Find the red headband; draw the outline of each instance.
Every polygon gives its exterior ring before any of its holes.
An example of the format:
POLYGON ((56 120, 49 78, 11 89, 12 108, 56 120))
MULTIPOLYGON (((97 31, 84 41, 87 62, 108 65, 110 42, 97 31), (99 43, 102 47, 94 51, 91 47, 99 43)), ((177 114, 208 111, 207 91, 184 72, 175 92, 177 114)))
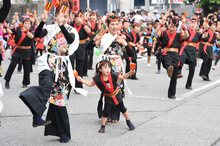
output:
POLYGON ((109 62, 105 62, 101 63, 99 62, 97 66, 97 68, 98 70, 100 66, 104 64, 112 64, 109 62))

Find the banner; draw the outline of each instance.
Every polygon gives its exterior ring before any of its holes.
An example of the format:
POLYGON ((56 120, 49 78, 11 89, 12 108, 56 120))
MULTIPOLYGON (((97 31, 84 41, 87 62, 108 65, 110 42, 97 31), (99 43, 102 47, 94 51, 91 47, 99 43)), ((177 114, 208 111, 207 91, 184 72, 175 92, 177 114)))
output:
MULTIPOLYGON (((164 0, 151 0, 151 4, 163 4, 163 1, 166 1, 164 0)), ((183 4, 184 0, 168 0, 168 3, 170 3, 170 1, 173 1, 174 4, 183 4)))
POLYGON ((74 13, 80 9, 80 0, 73 0, 73 5, 72 12, 74 12, 74 13))

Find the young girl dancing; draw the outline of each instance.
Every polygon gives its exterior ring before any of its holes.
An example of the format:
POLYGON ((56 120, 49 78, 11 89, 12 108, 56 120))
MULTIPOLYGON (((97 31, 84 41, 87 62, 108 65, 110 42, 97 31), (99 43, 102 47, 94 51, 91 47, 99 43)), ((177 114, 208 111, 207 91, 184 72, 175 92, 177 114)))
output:
POLYGON ((104 113, 102 117, 101 128, 99 131, 100 133, 104 133, 105 131, 105 124, 107 120, 108 115, 110 114, 111 104, 113 104, 117 105, 117 106, 122 113, 126 119, 126 122, 130 130, 136 129, 135 128, 135 127, 130 120, 128 113, 125 107, 122 99, 122 95, 118 87, 117 88, 117 83, 118 79, 122 79, 121 80, 128 78, 133 72, 134 75, 135 71, 132 71, 132 70, 124 75, 119 74, 121 73, 114 72, 112 71, 112 67, 111 63, 107 60, 102 60, 96 64, 96 75, 97 76, 93 77, 93 82, 89 82, 83 79, 79 76, 78 78, 77 76, 77 80, 90 87, 94 86, 95 85, 100 89, 104 96, 103 98, 105 102, 103 109, 104 113))

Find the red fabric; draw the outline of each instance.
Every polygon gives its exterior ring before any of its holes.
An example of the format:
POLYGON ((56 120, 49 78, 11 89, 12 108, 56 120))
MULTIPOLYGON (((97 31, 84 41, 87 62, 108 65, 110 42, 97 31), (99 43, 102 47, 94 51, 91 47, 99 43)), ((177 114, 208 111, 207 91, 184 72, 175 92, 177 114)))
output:
MULTIPOLYGON (((133 44, 134 43, 135 44, 137 37, 134 32, 133 29, 131 32, 134 38, 133 44)), ((132 57, 129 57, 130 62, 132 59, 132 57)), ((129 47, 132 49, 132 46, 129 47)), ((130 36, 129 35, 129 37, 130 37, 130 36)))
MULTIPOLYGON (((104 81, 102 74, 100 75, 101 81, 107 90, 111 93, 115 92, 114 91, 114 88, 111 75, 111 72, 108 76, 110 87, 109 89, 109 87, 104 81)), ((119 104, 116 97, 115 96, 111 97, 113 98, 113 100, 117 106, 119 104)))
POLYGON ((77 31, 79 33, 80 30, 82 26, 81 24, 78 28, 76 25, 76 24, 75 22, 74 27, 77 31))
POLYGON ((169 31, 167 29, 167 34, 170 40, 169 41, 166 47, 169 48, 170 48, 170 47, 172 44, 176 35, 176 31, 171 35, 169 31))
POLYGON ((20 45, 25 38, 27 34, 23 32, 22 31, 22 36, 18 42, 17 45, 20 46, 20 45))

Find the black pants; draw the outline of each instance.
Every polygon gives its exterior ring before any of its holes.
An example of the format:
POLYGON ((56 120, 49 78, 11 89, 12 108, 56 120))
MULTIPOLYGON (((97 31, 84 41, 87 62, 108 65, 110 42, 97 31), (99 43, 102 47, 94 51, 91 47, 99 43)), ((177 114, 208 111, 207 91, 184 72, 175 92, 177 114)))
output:
POLYGON ((86 54, 83 66, 83 76, 86 76, 87 75, 88 65, 87 67, 88 57, 88 52, 86 50, 86 54))
POLYGON ((168 90, 168 97, 175 96, 176 92, 177 79, 178 73, 178 64, 179 58, 177 57, 179 57, 178 53, 174 53, 170 54, 170 53, 168 54, 167 52, 167 55, 163 55, 161 59, 163 64, 163 66, 168 72, 168 67, 172 65, 174 68, 172 77, 170 78, 170 82, 168 90))
POLYGON ((69 57, 72 67, 73 70, 74 68, 74 55, 70 55, 69 57))
POLYGON ((215 61, 215 65, 217 65, 218 61, 219 61, 220 57, 218 54, 215 61))
MULTIPOLYGON (((29 85, 30 83, 30 61, 28 60, 23 60, 22 58, 22 62, 24 69, 23 79, 22 84, 25 85, 29 85)), ((12 73, 13 75, 14 70, 16 67, 16 66, 20 60, 21 59, 13 56, 12 55, 12 59, 7 71, 4 79, 7 81, 10 81, 11 79, 12 73)))
POLYGON ((158 51, 156 58, 158 59, 158 64, 157 62, 158 70, 161 70, 161 55, 162 55, 161 51, 158 51))
MULTIPOLYGON (((84 65, 83 67, 84 63, 84 60, 80 60, 76 59, 76 69, 78 73, 78 74, 82 79, 83 77, 83 73, 84 65)), ((76 79, 75 87, 82 88, 83 88, 83 86, 81 82, 78 82, 76 79)))
POLYGON ((206 55, 204 51, 201 52, 201 56, 203 60, 203 61, 200 71, 199 75, 202 76, 200 75, 205 75, 209 80, 209 74, 212 64, 212 59, 207 56, 209 55, 206 55))
POLYGON ((91 50, 86 51, 88 52, 88 61, 87 65, 88 69, 92 69, 93 61, 93 56, 94 48, 91 50))
MULTIPOLYGON (((181 56, 181 61, 184 63, 189 65, 189 72, 187 80, 186 87, 191 87, 192 86, 192 82, 194 75, 196 63, 196 60, 193 62, 187 59, 183 56, 181 56)), ((181 69, 180 72, 181 74, 181 69)), ((183 67, 183 64, 182 65, 183 67)))
POLYGON ((35 56, 38 56, 38 52, 40 52, 40 56, 42 56, 43 52, 43 50, 41 49, 36 49, 36 50, 35 56))
MULTIPOLYGON (((128 59, 126 59, 126 73, 130 71, 130 60, 128 59)), ((137 69, 137 60, 135 59, 136 60, 131 60, 133 64, 134 62, 136 65, 136 69, 135 74, 131 76, 132 80, 134 78, 138 78, 136 77, 137 69)))
POLYGON ((40 72, 38 76, 39 76, 39 86, 36 86, 30 87, 22 92, 21 92, 19 96, 21 99, 27 106, 30 110, 32 112, 33 116, 42 116, 46 108, 46 104, 49 96, 51 92, 53 83, 53 79, 52 72, 48 70, 44 70, 40 72))
MULTIPOLYGON (((103 117, 107 118, 110 114, 111 108, 111 103, 110 105, 108 101, 105 101, 105 103, 103 117)), ((127 111, 123 103, 123 102, 124 101, 120 102, 117 106, 122 113, 125 113, 127 111)), ((107 98, 109 98, 108 96, 107 98)))

